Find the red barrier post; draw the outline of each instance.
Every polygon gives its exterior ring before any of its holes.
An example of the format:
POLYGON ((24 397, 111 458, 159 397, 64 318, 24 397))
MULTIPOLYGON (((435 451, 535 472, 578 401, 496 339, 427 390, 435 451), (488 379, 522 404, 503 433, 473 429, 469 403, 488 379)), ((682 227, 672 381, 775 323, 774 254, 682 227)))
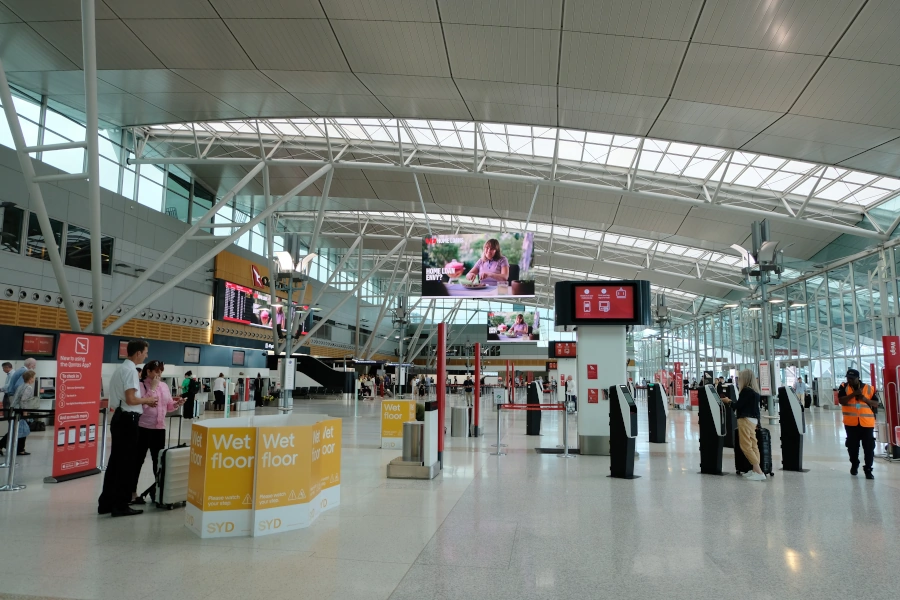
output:
POLYGON ((480 383, 481 367, 481 343, 475 343, 474 350, 475 354, 474 367, 474 392, 473 431, 474 436, 479 436, 481 431, 480 418, 480 401, 481 387, 480 383))
POLYGON ((446 324, 442 322, 438 324, 437 357, 437 391, 438 413, 438 459, 442 469, 443 466, 444 434, 447 372, 446 365, 446 324))

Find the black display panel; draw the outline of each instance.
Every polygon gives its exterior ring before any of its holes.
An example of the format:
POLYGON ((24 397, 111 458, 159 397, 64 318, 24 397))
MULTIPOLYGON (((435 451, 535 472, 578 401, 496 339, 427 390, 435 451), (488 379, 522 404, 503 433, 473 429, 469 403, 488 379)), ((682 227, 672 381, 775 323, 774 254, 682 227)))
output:
POLYGON ((555 283, 555 325, 652 325, 650 282, 642 280, 608 280, 606 281, 564 281, 555 283))
POLYGON ((548 358, 576 358, 576 354, 577 346, 576 342, 549 342, 548 347, 548 358))

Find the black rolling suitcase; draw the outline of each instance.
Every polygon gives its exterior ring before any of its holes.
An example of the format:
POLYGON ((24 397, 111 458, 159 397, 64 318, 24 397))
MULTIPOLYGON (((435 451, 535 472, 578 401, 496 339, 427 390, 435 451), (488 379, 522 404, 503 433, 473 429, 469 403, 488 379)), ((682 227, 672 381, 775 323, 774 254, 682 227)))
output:
MULTIPOLYGON (((763 472, 770 476, 774 476, 772 455, 771 434, 769 430, 758 426, 756 432, 757 442, 760 455, 760 466, 763 472)), ((740 446, 739 439, 739 432, 736 428, 734 432, 735 441, 734 445, 735 467, 737 474, 742 474, 752 470, 752 466, 744 454, 740 446)))

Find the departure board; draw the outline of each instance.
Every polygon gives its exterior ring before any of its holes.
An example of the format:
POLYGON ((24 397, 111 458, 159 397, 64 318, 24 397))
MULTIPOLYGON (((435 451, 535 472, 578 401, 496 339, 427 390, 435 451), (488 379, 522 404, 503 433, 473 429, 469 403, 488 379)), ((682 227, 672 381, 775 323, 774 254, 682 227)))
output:
POLYGON ((224 292, 223 312, 222 316, 223 320, 247 324, 259 324, 258 320, 255 316, 253 311, 255 300, 256 291, 252 289, 230 282, 224 282, 224 292))

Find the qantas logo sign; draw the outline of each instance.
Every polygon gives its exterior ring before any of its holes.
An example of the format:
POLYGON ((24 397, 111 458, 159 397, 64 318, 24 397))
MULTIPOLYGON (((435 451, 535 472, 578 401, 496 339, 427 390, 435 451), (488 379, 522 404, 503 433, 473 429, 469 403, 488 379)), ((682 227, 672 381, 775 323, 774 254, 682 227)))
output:
POLYGON ((255 265, 251 265, 251 272, 252 286, 257 287, 264 287, 262 279, 263 279, 258 269, 255 265))

